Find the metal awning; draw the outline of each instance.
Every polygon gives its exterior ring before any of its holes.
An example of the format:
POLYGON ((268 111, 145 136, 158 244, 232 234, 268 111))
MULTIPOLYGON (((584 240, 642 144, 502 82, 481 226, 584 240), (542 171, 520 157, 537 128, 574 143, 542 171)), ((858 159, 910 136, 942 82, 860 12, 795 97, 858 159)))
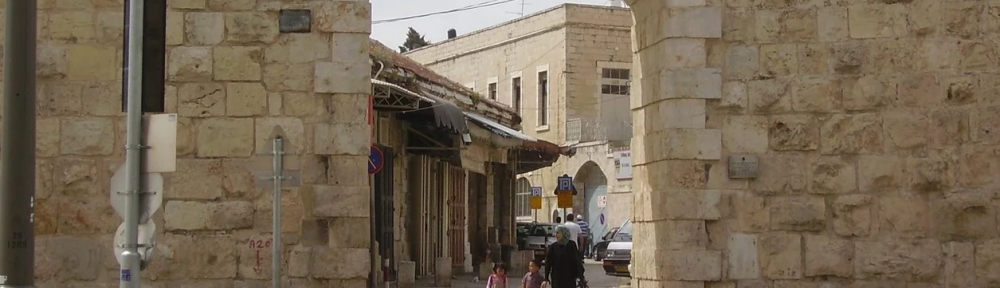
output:
POLYGON ((468 134, 468 129, 463 112, 458 106, 451 102, 432 95, 422 95, 395 84, 376 79, 370 79, 373 86, 374 105, 376 109, 407 111, 425 109, 429 109, 433 111, 436 126, 449 129, 456 134, 468 134))
POLYGON ((498 135, 509 138, 515 138, 526 141, 535 142, 539 141, 535 138, 531 137, 511 128, 496 122, 484 116, 469 112, 464 112, 465 116, 477 123, 484 128, 485 128, 498 135))

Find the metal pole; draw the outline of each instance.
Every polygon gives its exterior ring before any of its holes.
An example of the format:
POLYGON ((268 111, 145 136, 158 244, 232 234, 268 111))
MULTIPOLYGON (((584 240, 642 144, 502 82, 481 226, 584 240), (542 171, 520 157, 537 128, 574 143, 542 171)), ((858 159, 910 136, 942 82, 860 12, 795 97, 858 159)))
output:
POLYGON ((274 156, 273 165, 274 174, 273 185, 273 217, 272 270, 272 284, 273 288, 281 288, 281 255, 282 251, 281 238, 281 201, 283 173, 283 144, 281 136, 273 138, 273 151, 274 156))
POLYGON ((33 203, 35 192, 35 158, 36 96, 35 89, 37 0, 7 0, 6 5, 6 23, 4 60, 4 119, 2 129, 2 160, 0 160, 0 198, 0 287, 9 288, 25 288, 34 287, 34 264, 35 240, 33 203))
POLYGON ((127 127, 125 168, 126 172, 127 207, 125 215, 125 250, 122 254, 123 262, 121 266, 120 288, 140 288, 141 273, 140 258, 138 251, 138 227, 140 215, 140 201, 141 193, 146 191, 140 191, 141 183, 142 115, 141 105, 142 82, 143 30, 144 0, 129 0, 128 52, 127 91, 127 108, 126 119, 127 127))
MULTIPOLYGON (((371 217, 372 227, 369 232, 370 242, 370 259, 372 259, 370 266, 371 271, 370 276, 371 280, 369 282, 369 287, 378 288, 376 275, 378 270, 374 260, 377 259, 376 242, 377 240, 375 232, 375 228, 378 223, 375 223, 375 217, 371 217)), ((370 196, 370 205, 371 211, 376 211, 375 208, 376 204, 375 199, 376 192, 375 185, 375 179, 374 174, 369 174, 370 196)), ((379 243, 380 245, 384 245, 383 243, 379 243)))

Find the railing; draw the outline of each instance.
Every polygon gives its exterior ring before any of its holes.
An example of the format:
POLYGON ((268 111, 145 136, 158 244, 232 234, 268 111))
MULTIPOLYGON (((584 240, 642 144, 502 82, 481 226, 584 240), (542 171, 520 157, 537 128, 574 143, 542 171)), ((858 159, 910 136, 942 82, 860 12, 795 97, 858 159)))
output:
POLYGON ((627 143, 631 140, 632 134, 632 126, 630 122, 626 120, 606 120, 590 118, 571 118, 566 120, 566 143, 580 143, 598 141, 622 142, 627 143))

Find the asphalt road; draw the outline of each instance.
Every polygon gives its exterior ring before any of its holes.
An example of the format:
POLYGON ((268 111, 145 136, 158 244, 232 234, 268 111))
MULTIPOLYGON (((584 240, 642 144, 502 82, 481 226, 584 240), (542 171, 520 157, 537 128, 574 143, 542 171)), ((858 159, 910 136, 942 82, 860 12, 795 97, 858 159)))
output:
MULTIPOLYGON (((592 260, 585 261, 585 274, 590 288, 613 288, 625 286, 629 286, 629 278, 619 277, 615 277, 606 275, 602 267, 601 262, 597 262, 592 260)), ((476 282, 472 282, 473 275, 460 275, 453 278, 450 288, 484 288, 486 284, 484 280, 476 282)), ((433 276, 429 276, 418 280, 415 287, 420 288, 427 288, 438 287, 433 284, 433 276)), ((507 288, 520 288, 521 279, 521 275, 510 275, 508 280, 510 284, 507 288)))

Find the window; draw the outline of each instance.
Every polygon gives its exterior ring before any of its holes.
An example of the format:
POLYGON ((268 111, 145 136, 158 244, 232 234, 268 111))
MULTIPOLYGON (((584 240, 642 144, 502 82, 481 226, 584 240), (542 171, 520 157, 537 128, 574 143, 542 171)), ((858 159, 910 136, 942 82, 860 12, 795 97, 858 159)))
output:
POLYGON ((549 88, 548 75, 547 71, 539 71, 538 74, 538 117, 537 126, 544 126, 548 125, 548 104, 549 88))
POLYGON ((522 178, 517 180, 516 186, 515 199, 515 217, 528 217, 532 216, 532 210, 530 206, 531 192, 530 183, 526 178, 522 178))
POLYGON ((488 95, 489 99, 493 100, 497 100, 497 83, 493 82, 488 84, 488 95))
POLYGON ((512 105, 515 111, 519 114, 521 114, 521 77, 516 77, 512 79, 512 84, 511 88, 512 94, 512 105))
POLYGON ((630 78, 630 70, 627 69, 602 68, 602 76, 601 94, 608 95, 629 95, 629 90, 628 81, 630 78))

